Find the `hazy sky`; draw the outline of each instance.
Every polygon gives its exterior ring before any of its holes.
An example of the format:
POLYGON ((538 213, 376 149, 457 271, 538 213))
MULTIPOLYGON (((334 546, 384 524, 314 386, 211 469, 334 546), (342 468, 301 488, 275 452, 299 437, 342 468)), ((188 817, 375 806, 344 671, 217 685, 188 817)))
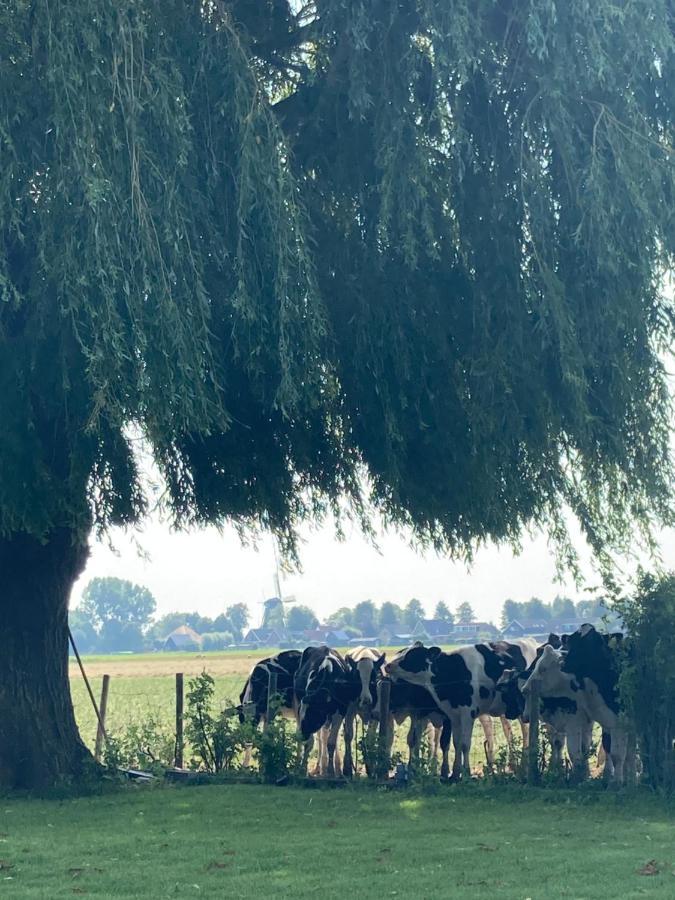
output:
MULTIPOLYGON (((336 540, 331 527, 305 531, 301 553, 303 572, 282 576, 282 592, 312 607, 321 618, 342 605, 352 606, 363 599, 404 603, 414 596, 420 598, 431 615, 435 603, 442 599, 453 608, 461 601, 470 601, 480 619, 497 621, 504 598, 526 599, 534 595, 548 601, 561 592, 577 599, 585 595, 571 583, 556 584, 554 561, 543 536, 525 543, 522 554, 515 558, 510 550, 487 547, 479 552, 471 569, 433 554, 421 555, 408 547, 404 539, 392 534, 380 538, 380 553, 371 547, 355 527, 342 544, 336 540)), ((177 610, 196 611, 212 617, 234 602, 249 604, 253 624, 259 624, 262 608, 260 601, 274 595, 274 555, 272 537, 261 536, 258 551, 242 546, 233 528, 220 533, 214 528, 188 533, 171 533, 167 525, 152 519, 132 538, 118 530, 111 535, 118 555, 99 542, 93 544, 88 567, 77 584, 73 600, 76 604, 86 583, 94 576, 119 576, 147 586, 155 596, 159 614, 177 610), (139 554, 137 545, 141 546, 149 560, 139 554)), ((675 533, 663 534, 664 564, 675 556, 675 533)), ((588 563, 585 567, 588 586, 597 587, 600 581, 588 563)))

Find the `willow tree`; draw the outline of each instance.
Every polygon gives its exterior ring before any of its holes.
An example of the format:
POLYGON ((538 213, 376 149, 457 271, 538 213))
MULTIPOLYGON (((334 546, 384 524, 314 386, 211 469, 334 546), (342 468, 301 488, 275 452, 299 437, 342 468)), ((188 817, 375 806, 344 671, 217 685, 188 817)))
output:
POLYGON ((365 522, 371 509, 441 550, 467 555, 484 540, 516 542, 526 526, 546 527, 565 553, 564 511, 571 507, 600 556, 671 516, 668 401, 661 351, 670 340, 673 310, 661 286, 675 247, 673 144, 674 41, 672 0, 596 0, 590 3, 547 0, 221 0, 187 3, 174 0, 8 0, 0 12, 0 784, 34 785, 81 773, 89 760, 76 731, 67 682, 66 615, 70 588, 85 564, 90 531, 137 522, 146 511, 146 490, 134 443, 143 439, 166 482, 165 504, 177 525, 226 521, 273 530, 292 552, 296 524, 349 500, 365 522))

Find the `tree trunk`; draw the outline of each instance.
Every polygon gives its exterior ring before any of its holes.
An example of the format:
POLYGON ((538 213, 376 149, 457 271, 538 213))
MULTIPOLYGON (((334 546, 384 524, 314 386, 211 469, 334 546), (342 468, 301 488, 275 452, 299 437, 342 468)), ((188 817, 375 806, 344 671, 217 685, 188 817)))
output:
POLYGON ((69 596, 74 582, 84 568, 88 553, 87 545, 68 528, 51 532, 45 543, 25 534, 15 534, 0 541, 0 786, 12 788, 42 788, 64 780, 80 778, 93 764, 92 757, 80 739, 75 721, 69 686, 67 617, 69 596))

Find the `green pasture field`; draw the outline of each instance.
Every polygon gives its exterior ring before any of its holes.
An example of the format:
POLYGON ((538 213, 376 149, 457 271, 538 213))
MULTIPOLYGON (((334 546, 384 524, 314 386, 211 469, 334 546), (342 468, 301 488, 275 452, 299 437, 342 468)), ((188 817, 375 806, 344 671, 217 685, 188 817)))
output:
POLYGON ((58 900, 79 895, 102 898, 231 898, 249 900, 260 898, 414 898, 418 900, 490 898, 517 900, 671 897, 675 896, 675 851, 672 814, 650 797, 614 795, 597 791, 553 791, 470 784, 440 789, 433 795, 366 790, 358 786, 333 791, 243 785, 187 787, 129 787, 101 796, 62 800, 0 799, 0 896, 30 900, 58 900))

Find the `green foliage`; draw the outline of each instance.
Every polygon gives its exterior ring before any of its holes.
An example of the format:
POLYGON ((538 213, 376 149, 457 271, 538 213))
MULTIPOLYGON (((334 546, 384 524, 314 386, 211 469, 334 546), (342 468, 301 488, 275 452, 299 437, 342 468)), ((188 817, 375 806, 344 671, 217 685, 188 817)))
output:
POLYGON ((295 726, 290 723, 288 719, 279 714, 282 698, 278 696, 271 698, 271 706, 275 715, 264 730, 256 730, 253 735, 253 744, 258 764, 259 770, 264 781, 268 783, 274 783, 291 775, 300 775, 305 773, 301 771, 302 755, 302 745, 297 739, 295 733, 295 726))
POLYGON ((403 755, 397 752, 390 753, 387 741, 381 738, 379 728, 375 729, 364 728, 361 736, 358 740, 358 746, 366 771, 368 778, 378 780, 386 779, 392 767, 403 760, 403 755))
POLYGON ((412 598, 406 605, 403 610, 402 621, 407 631, 412 631, 419 620, 425 618, 425 612, 421 602, 417 598, 412 598))
POLYGON ((671 793, 675 790, 675 660, 672 649, 672 637, 675 626, 675 574, 669 574, 660 578, 648 573, 641 573, 635 596, 618 600, 615 605, 622 616, 630 636, 628 650, 622 650, 620 689, 628 720, 633 723, 636 731, 645 780, 655 788, 671 793))
POLYGON ((377 626, 377 610, 375 604, 372 600, 366 600, 355 605, 351 624, 360 631, 361 635, 368 636, 374 636, 377 626))
POLYGON ((444 601, 439 601, 436 606, 434 613, 434 618, 444 622, 451 628, 454 623, 454 615, 444 601))
POLYGON ((206 651, 221 650, 226 648, 234 643, 234 636, 229 632, 211 632, 202 635, 201 650, 206 651))
POLYGON ((168 725, 150 718, 139 722, 131 723, 117 733, 108 732, 108 740, 104 747, 103 762, 112 770, 123 768, 137 769, 159 775, 163 775, 166 768, 174 765, 175 737, 168 725))
POLYGON ((62 523, 82 530, 138 520, 149 502, 134 450, 142 437, 166 483, 165 503, 178 524, 225 520, 274 529, 292 553, 297 523, 310 515, 321 516, 346 494, 364 518, 365 499, 391 524, 410 526, 419 541, 467 557, 486 539, 517 544, 525 524, 547 528, 565 563, 574 564, 562 513, 571 507, 601 561, 658 522, 672 522, 672 472, 668 452, 669 400, 660 350, 672 340, 673 308, 661 281, 675 252, 673 137, 674 40, 670 0, 497 4, 489 0, 422 0, 251 4, 238 0, 214 4, 151 0, 103 4, 89 0, 17 0, 0 5, 0 393, 4 399, 0 451, 0 533, 46 534, 62 523))
POLYGON ((250 617, 249 610, 245 603, 236 603, 226 608, 225 615, 229 626, 228 630, 232 632, 237 642, 241 641, 244 631, 249 623, 250 617))
POLYGON ((392 602, 387 601, 382 603, 378 615, 378 627, 381 629, 385 627, 396 629, 400 626, 402 618, 402 611, 400 607, 392 602))
POLYGON ((311 608, 303 605, 294 605, 289 608, 286 617, 286 625, 289 630, 301 632, 302 631, 315 628, 319 623, 318 618, 311 608))
POLYGON ((185 736, 193 751, 191 766, 215 774, 231 770, 237 757, 250 737, 251 725, 240 723, 232 705, 219 713, 212 711, 215 686, 214 678, 205 672, 188 682, 187 701, 185 712, 185 736))
POLYGON ((465 601, 459 604, 456 611, 456 616, 457 622, 465 624, 474 621, 475 617, 474 610, 470 603, 465 601))
POLYGON ((505 628, 510 622, 516 620, 523 624, 530 622, 539 623, 545 626, 549 623, 561 622, 579 619, 592 624, 598 624, 602 621, 609 623, 616 618, 607 604, 607 598, 602 596, 583 599, 575 603, 569 598, 557 596, 551 603, 547 603, 534 596, 527 601, 519 602, 509 599, 504 601, 500 618, 501 627, 505 628))
POLYGON ((109 577, 101 578, 97 577, 91 580, 84 589, 81 603, 78 609, 82 614, 90 619, 96 629, 100 631, 107 625, 113 623, 120 626, 131 625, 140 629, 147 626, 156 608, 155 599, 148 589, 123 579, 109 577))

